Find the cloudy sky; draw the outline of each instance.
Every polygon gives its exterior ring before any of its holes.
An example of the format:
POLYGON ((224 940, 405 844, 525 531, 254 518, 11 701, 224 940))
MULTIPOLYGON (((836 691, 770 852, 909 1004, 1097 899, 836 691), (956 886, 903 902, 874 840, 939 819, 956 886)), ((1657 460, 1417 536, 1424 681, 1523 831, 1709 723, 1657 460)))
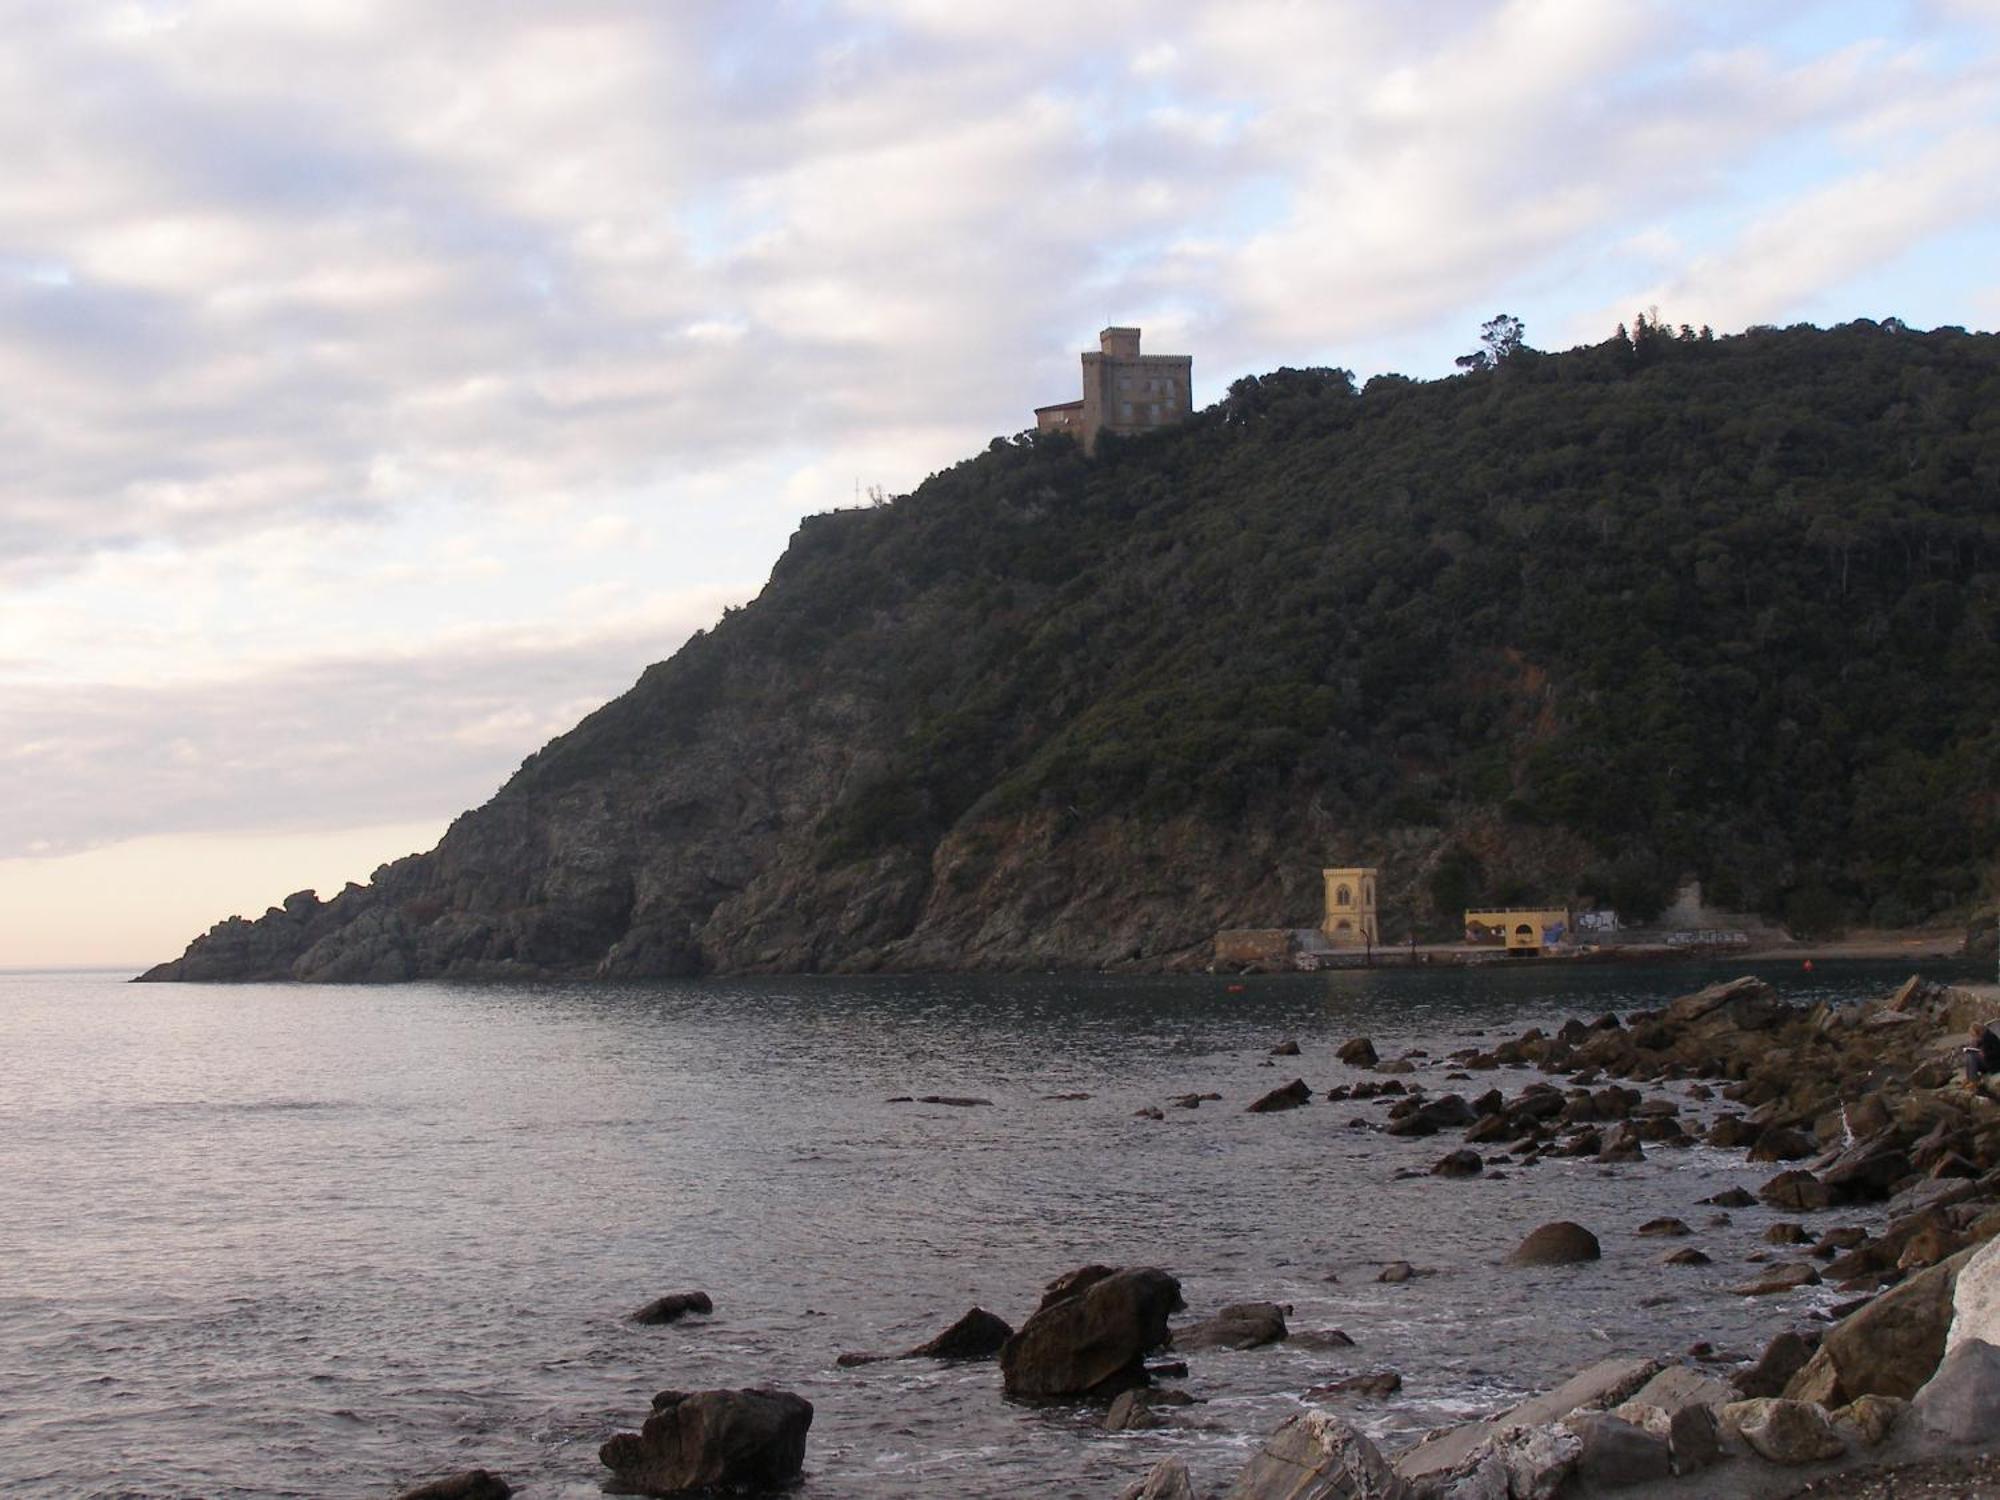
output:
POLYGON ((1422 0, 122 0, 0 0, 0 964, 153 961, 218 917, 351 877, 430 842, 536 747, 760 585, 800 515, 913 484, 1075 391, 1077 354, 1107 321, 1143 324, 1150 350, 1193 353, 1201 405, 1238 375, 1291 362, 1443 375, 1495 310, 1521 314, 1537 348, 1597 340, 1637 308, 1716 327, 1870 316, 1991 328, 2000 317, 2000 0, 1422 0))

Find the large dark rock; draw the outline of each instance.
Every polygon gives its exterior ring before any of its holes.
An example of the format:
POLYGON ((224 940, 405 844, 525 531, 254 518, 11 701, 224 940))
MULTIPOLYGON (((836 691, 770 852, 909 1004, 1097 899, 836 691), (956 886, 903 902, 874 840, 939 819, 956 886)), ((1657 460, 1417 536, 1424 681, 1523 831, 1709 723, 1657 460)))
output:
POLYGON ((694 1489, 773 1490, 795 1482, 801 1474, 807 1434, 813 1418, 812 1403, 792 1393, 764 1388, 694 1392, 664 1391, 654 1397, 653 1410, 639 1433, 620 1433, 601 1446, 600 1459, 613 1473, 604 1488, 612 1494, 671 1495, 694 1489))
POLYGON ((1542 1266, 1579 1263, 1601 1259, 1601 1247, 1595 1236, 1582 1226, 1570 1221, 1557 1221, 1540 1227, 1530 1233, 1507 1259, 1509 1264, 1519 1266, 1542 1266))
POLYGON ((1361 1068, 1374 1068, 1380 1059, 1370 1037, 1360 1036, 1351 1039, 1338 1049, 1336 1056, 1342 1063, 1361 1068))
POLYGON ((1456 1128, 1472 1124, 1477 1117, 1470 1104, 1460 1095, 1453 1093, 1422 1101, 1393 1119, 1386 1128, 1388 1134, 1398 1136, 1429 1136, 1445 1129, 1456 1128))
POLYGON ((1288 1332, 1283 1308, 1271 1302, 1246 1302, 1226 1306, 1213 1316, 1173 1335, 1174 1348, 1181 1351, 1217 1348, 1245 1350, 1285 1340, 1288 1332))
POLYGON ((476 1469, 457 1473, 417 1486, 402 1493, 397 1500, 508 1500, 514 1491, 505 1480, 484 1469, 476 1469))
POLYGON ((996 1315, 976 1306, 949 1327, 928 1341, 898 1354, 841 1353, 835 1363, 847 1367, 904 1359, 932 1358, 959 1361, 979 1360, 995 1357, 1013 1333, 1012 1327, 996 1315))
MULTIPOLYGON (((1127 1268, 1094 1276, 1042 1306, 1002 1348, 1000 1358, 1006 1395, 1019 1400, 1111 1399, 1124 1390, 1148 1384, 1143 1358, 1169 1341, 1168 1317, 1184 1307, 1178 1280, 1158 1268, 1127 1268)), ((1094 1266, 1085 1272, 1104 1272, 1094 1266)))
POLYGON ((1296 1079, 1286 1085, 1271 1091, 1247 1107, 1247 1112, 1257 1113, 1282 1111, 1296 1108, 1310 1101, 1313 1091, 1300 1079, 1296 1079))
POLYGON ((1832 1410, 1868 1393, 1908 1399, 1930 1378, 1942 1359, 1954 1311, 1954 1293, 1958 1272, 1976 1251, 1967 1250, 1914 1276, 1877 1297, 1826 1331, 1814 1356, 1787 1382, 1786 1397, 1813 1401, 1832 1410))
POLYGON ((705 1292, 690 1291, 662 1296, 640 1308, 630 1315, 630 1321, 646 1325, 657 1325, 673 1323, 690 1314, 708 1315, 713 1313, 712 1300, 705 1292))

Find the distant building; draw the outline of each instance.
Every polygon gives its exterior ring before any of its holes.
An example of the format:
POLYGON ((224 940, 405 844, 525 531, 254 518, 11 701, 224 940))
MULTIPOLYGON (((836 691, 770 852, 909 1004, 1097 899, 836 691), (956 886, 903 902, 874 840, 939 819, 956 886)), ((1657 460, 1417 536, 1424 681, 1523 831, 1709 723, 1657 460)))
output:
POLYGON ((1376 890, 1378 870, 1374 867, 1323 868, 1325 892, 1325 912, 1321 929, 1328 943, 1336 947, 1379 946, 1376 890))
POLYGON ((1568 909, 1546 908, 1502 908, 1483 910, 1469 910, 1464 913, 1465 935, 1467 943, 1504 946, 1509 954, 1536 954, 1568 938, 1573 927, 1568 909))
POLYGON ((1100 351, 1082 353, 1082 399, 1036 408, 1037 432, 1068 432, 1077 438, 1087 452, 1093 451, 1100 431, 1124 435, 1140 433, 1177 423, 1191 414, 1191 355, 1141 355, 1141 329, 1114 326, 1100 331, 1100 351))

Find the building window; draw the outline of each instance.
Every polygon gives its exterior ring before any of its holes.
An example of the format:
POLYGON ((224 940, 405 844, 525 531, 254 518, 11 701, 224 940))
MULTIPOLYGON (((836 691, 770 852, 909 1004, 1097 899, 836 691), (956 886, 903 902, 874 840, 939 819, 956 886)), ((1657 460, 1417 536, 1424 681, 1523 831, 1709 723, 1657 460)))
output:
POLYGON ((1342 885, 1336 890, 1336 905, 1343 908, 1352 905, 1351 891, 1349 887, 1342 885))
POLYGON ((1133 403, 1129 401, 1120 402, 1120 414, 1121 420, 1128 423, 1133 421, 1133 403))

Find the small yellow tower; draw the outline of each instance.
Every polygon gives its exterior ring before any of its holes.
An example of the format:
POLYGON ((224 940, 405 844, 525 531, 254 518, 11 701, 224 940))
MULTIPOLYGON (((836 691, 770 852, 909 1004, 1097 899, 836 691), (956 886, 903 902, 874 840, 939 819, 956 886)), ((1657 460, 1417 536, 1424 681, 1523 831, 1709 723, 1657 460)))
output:
POLYGON ((1380 938, 1377 922, 1377 867, 1323 868, 1325 888, 1325 912, 1321 929, 1328 942, 1336 946, 1379 946, 1380 938))

